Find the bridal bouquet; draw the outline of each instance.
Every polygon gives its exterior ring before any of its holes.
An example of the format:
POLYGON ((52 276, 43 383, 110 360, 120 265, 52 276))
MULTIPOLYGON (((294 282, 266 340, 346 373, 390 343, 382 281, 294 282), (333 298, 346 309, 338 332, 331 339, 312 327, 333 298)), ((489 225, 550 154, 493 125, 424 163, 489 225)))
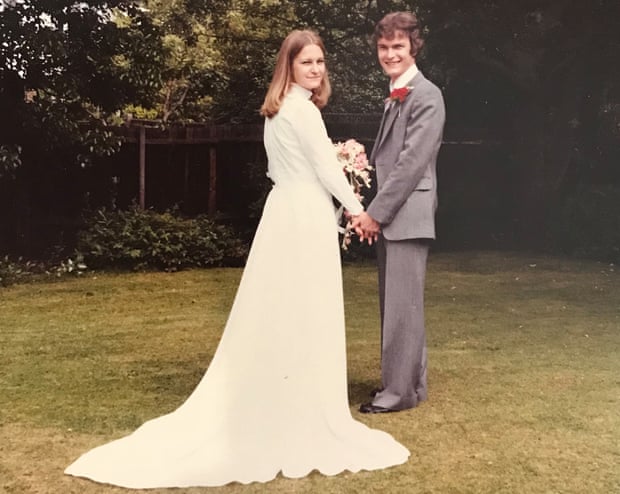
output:
MULTIPOLYGON (((369 188, 371 185, 371 178, 370 173, 373 168, 369 165, 367 156, 363 145, 354 139, 349 139, 344 142, 339 142, 335 144, 337 157, 350 184, 359 200, 362 201, 363 197, 360 191, 364 187, 369 188)), ((346 251, 351 241, 351 222, 344 216, 342 207, 338 210, 339 230, 343 235, 341 246, 346 251)))

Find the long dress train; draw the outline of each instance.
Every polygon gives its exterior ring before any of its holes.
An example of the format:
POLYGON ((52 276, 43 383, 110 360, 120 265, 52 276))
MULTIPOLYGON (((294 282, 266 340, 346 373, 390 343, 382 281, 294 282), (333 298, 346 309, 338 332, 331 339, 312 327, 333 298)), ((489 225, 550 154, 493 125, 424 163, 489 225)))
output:
POLYGON ((189 398, 176 411, 149 421, 129 435, 84 453, 64 473, 131 488, 217 486, 232 482, 266 482, 281 474, 298 479, 315 469, 328 476, 342 472, 379 469, 406 462, 410 452, 384 431, 374 430, 353 419, 348 405, 342 279, 332 194, 355 213, 361 208, 343 177, 319 113, 303 88, 293 85, 279 113, 265 124, 265 140, 271 177, 275 184, 267 199, 237 293, 219 345, 207 371, 189 398))

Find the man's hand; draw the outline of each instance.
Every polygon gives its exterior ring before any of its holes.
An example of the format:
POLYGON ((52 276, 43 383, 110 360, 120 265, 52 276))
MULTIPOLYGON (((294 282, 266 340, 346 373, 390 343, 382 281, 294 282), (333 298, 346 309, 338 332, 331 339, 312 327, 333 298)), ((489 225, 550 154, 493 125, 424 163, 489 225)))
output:
POLYGON ((359 237, 361 241, 367 240, 370 245, 377 240, 380 230, 380 224, 366 212, 364 212, 353 218, 351 226, 359 237))

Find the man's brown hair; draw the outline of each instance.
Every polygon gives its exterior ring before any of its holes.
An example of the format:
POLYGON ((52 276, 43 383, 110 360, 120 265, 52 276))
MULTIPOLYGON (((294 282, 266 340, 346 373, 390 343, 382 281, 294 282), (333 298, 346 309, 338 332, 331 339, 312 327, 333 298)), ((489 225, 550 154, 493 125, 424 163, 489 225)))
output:
POLYGON ((411 56, 416 57, 424 45, 424 41, 421 34, 422 28, 415 14, 408 12, 394 12, 386 15, 376 24, 373 36, 373 41, 376 46, 378 40, 381 38, 391 39, 395 37, 397 30, 405 33, 409 38, 411 46, 411 56))

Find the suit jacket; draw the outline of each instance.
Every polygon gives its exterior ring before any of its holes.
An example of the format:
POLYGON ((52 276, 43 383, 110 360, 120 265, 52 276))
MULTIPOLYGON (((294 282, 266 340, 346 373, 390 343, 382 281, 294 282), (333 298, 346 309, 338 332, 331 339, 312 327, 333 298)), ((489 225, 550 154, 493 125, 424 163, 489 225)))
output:
POLYGON ((411 89, 404 102, 394 101, 384 114, 379 132, 371 153, 369 162, 376 169, 377 193, 367 208, 367 213, 381 224, 383 236, 389 240, 400 240, 416 238, 435 238, 435 213, 437 206, 437 188, 436 161, 442 138, 445 119, 445 110, 443 98, 440 89, 418 72, 407 86, 411 89))

